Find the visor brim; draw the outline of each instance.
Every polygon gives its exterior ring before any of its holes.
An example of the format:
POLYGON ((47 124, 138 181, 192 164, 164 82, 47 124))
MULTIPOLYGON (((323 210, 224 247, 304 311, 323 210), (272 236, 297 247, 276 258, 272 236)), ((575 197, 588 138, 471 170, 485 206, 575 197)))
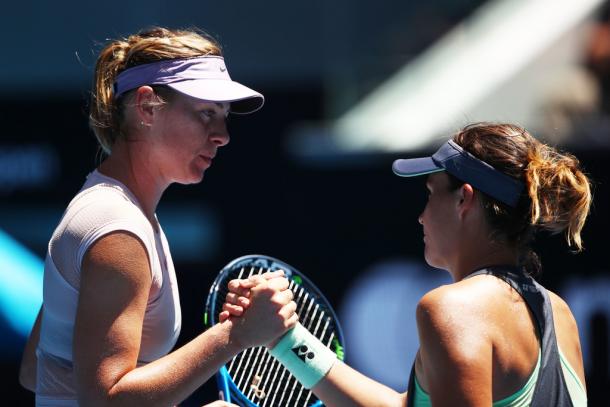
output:
POLYGON ((392 166, 393 171, 396 175, 404 177, 413 177, 444 171, 445 169, 441 166, 435 163, 431 157, 422 157, 424 158, 402 159, 395 160, 392 166))
POLYGON ((214 102, 227 102, 231 105, 230 109, 231 113, 244 114, 252 113, 260 109, 264 103, 264 99, 263 95, 237 82, 221 79, 196 79, 170 83, 165 85, 181 93, 195 98, 200 100, 214 102))

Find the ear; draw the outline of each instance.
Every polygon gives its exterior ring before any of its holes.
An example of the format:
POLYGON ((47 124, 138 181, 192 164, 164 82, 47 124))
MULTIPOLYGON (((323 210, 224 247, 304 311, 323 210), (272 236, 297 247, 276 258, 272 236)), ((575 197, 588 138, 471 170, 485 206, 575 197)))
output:
POLYGON ((135 99, 135 108, 137 115, 138 121, 144 125, 149 126, 152 124, 154 113, 154 108, 157 104, 157 96, 151 86, 141 86, 136 90, 135 99))
POLYGON ((474 189, 470 184, 466 183, 459 188, 458 195, 458 199, 457 208, 460 219, 463 219, 474 207, 477 201, 474 189))

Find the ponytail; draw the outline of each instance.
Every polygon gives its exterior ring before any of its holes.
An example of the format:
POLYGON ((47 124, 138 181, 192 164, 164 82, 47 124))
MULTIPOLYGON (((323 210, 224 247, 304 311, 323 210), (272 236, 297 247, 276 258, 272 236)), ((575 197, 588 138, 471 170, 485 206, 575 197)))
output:
POLYGON ((580 169, 578 160, 572 155, 560 152, 539 142, 534 142, 528 152, 528 163, 525 173, 528 194, 531 199, 530 223, 555 234, 565 232, 567 243, 578 251, 582 250, 583 246, 581 232, 590 209, 592 197, 589 180, 580 169))
POLYGON ((101 147, 105 153, 110 154, 113 145, 120 132, 120 126, 122 121, 121 109, 118 108, 119 100, 114 100, 113 91, 114 82, 118 74, 125 69, 125 62, 127 53, 129 49, 129 44, 127 41, 117 40, 106 46, 100 54, 96 63, 94 78, 94 84, 91 96, 91 101, 89 121, 91 127, 101 147))
POLYGON ((492 238, 500 238, 517 248, 520 254, 520 263, 530 274, 536 274, 540 269, 540 261, 537 255, 529 246, 537 230, 543 229, 555 234, 564 232, 568 245, 581 252, 583 246, 581 232, 589 212, 592 199, 590 182, 581 169, 578 161, 573 155, 561 152, 540 142, 524 129, 512 124, 478 123, 466 127, 454 136, 454 141, 467 151, 507 175, 524 183, 527 187, 521 198, 514 208, 481 193, 480 199, 487 220, 493 232, 492 238))

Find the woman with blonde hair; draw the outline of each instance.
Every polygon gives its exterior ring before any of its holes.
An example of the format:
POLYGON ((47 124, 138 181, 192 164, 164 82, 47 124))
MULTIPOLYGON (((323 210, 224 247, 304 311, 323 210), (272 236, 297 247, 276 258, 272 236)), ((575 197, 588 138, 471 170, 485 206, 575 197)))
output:
MULTIPOLYGON (((582 171, 576 158, 558 151, 538 141, 522 128, 511 124, 478 123, 465 127, 430 157, 394 161, 393 170, 397 175, 407 177, 427 175, 428 202, 418 220, 423 227, 424 257, 431 266, 447 270, 455 282, 430 291, 419 302, 416 313, 420 347, 411 373, 408 392, 400 394, 366 377, 337 360, 333 352, 318 352, 312 360, 302 360, 283 350, 305 345, 309 349, 320 349, 315 338, 299 325, 287 333, 271 351, 298 379, 307 378, 315 394, 329 406, 585 406, 587 402, 583 364, 577 326, 568 305, 557 295, 546 290, 533 279, 540 269, 540 262, 530 246, 534 234, 540 230, 565 234, 568 244, 578 251, 582 249, 581 233, 592 200, 589 181, 582 171)), ((235 295, 248 296, 254 283, 244 280, 237 280, 230 285, 235 295)), ((238 296, 227 298, 239 310, 231 319, 248 316, 249 309, 238 304, 238 296)))
POLYGON ((296 323, 295 306, 285 278, 262 279, 260 286, 247 301, 253 313, 238 320, 228 320, 211 328, 178 349, 172 351, 180 332, 181 314, 175 273, 167 240, 155 214, 157 204, 171 183, 189 184, 200 183, 221 147, 230 142, 225 122, 229 113, 247 114, 258 110, 264 102, 262 94, 231 80, 219 46, 212 38, 194 31, 154 28, 110 43, 101 52, 97 61, 90 110, 90 125, 107 157, 88 177, 84 185, 68 206, 49 243, 44 272, 43 305, 25 350, 20 373, 21 384, 36 392, 37 406, 116 405, 170 406, 178 404, 209 378, 230 358, 247 347, 268 343, 296 323))

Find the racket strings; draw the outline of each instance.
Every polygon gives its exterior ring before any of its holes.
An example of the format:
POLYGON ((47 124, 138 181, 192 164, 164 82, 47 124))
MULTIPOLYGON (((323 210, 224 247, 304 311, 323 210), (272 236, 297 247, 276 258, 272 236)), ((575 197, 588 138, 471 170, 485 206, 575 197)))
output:
MULTIPOLYGON (((276 383, 277 375, 280 370, 278 367, 279 363, 266 350, 263 357, 263 361, 256 374, 255 378, 260 378, 262 385, 262 389, 259 385, 258 389, 260 390, 257 396, 263 400, 270 390, 271 383, 276 383), (271 381, 269 376, 273 376, 271 381)), ((295 295, 295 302, 300 300, 303 290, 295 295)), ((294 281, 290 281, 289 285, 289 289, 294 289, 294 281)), ((251 391, 246 395, 249 399, 252 391, 254 393, 254 386, 251 386, 251 391)), ((277 389, 275 389, 274 395, 277 395, 277 389)), ((282 373, 282 377, 284 373, 282 373)))
MULTIPOLYGON (((305 314, 300 323, 304 326, 315 336, 328 346, 330 342, 326 344, 323 337, 319 334, 318 329, 322 320, 326 319, 325 327, 328 325, 329 321, 319 304, 315 302, 315 298, 311 297, 307 300, 308 295, 306 295, 302 309, 303 309, 306 303, 307 306, 305 314)), ((304 397, 304 402, 302 405, 306 405, 312 394, 311 391, 304 389, 300 383, 291 375, 289 375, 288 380, 290 390, 285 405, 301 405, 300 400, 304 397), (296 402, 292 403, 293 395, 296 402)), ((302 290, 302 287, 298 287, 302 290)))
MULTIPOLYGON (((237 388, 244 395, 260 407, 290 406, 307 406, 315 404, 318 400, 312 392, 306 389, 276 360, 269 353, 265 346, 246 349, 231 360, 227 369, 237 388)), ((332 315, 314 293, 309 292, 291 279, 289 287, 293 292, 300 323, 328 347, 332 345, 336 329, 332 315)), ((277 268, 250 265, 235 269, 230 274, 229 280, 235 278, 247 278, 253 275, 276 270, 277 268)), ((228 289, 220 286, 216 309, 221 310, 228 289)))
MULTIPOLYGON (((265 376, 268 377, 274 371, 273 366, 269 370, 269 361, 273 362, 275 361, 270 355, 264 347, 254 347, 246 350, 232 360, 228 370, 233 377, 236 385, 246 396, 249 399, 265 399, 268 393, 265 389, 265 376), (233 366, 237 360, 237 367, 233 370, 233 366), (250 386, 245 380, 250 378, 250 386), (253 373, 253 369, 258 366, 257 371, 253 373)), ((267 270, 260 268, 256 274, 260 274, 267 270)), ((248 277, 255 273, 253 269, 248 273, 248 277)), ((243 275, 242 271, 239 275, 243 275)))
MULTIPOLYGON (((275 383, 273 390, 273 396, 270 404, 271 406, 288 404, 293 395, 294 387, 297 383, 296 380, 292 379, 292 388, 290 384, 292 376, 280 363, 276 361, 275 369, 281 372, 278 381, 273 380, 271 384, 275 383), (287 402, 283 402, 283 400, 286 395, 287 390, 282 391, 276 405, 275 401, 278 396, 279 389, 290 389, 291 390, 287 402)), ((300 310, 302 311, 307 301, 308 295, 301 287, 294 287, 291 281, 291 288, 296 295, 294 300, 297 304, 297 314, 301 314, 300 310)), ((266 402, 261 405, 266 407, 266 402)), ((297 403, 293 403, 296 405, 301 405, 297 403)))

